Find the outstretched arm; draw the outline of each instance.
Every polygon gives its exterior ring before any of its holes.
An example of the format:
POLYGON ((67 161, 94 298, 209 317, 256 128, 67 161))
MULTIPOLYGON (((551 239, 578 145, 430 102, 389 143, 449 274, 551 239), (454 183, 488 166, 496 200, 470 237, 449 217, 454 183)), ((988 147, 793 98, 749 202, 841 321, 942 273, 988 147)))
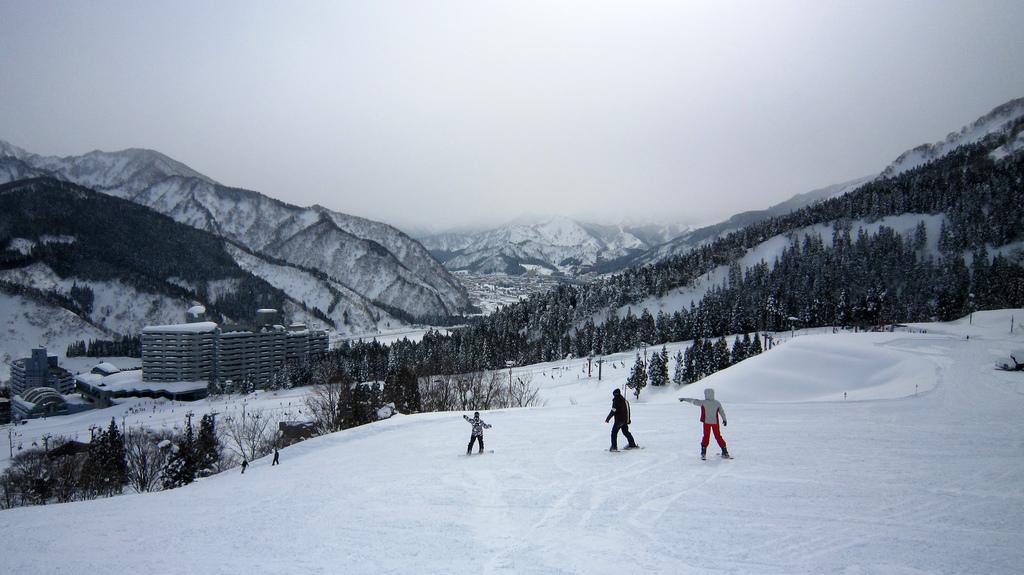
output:
POLYGON ((680 403, 681 402, 685 402, 690 403, 696 405, 698 405, 699 400, 690 398, 679 398, 680 403))

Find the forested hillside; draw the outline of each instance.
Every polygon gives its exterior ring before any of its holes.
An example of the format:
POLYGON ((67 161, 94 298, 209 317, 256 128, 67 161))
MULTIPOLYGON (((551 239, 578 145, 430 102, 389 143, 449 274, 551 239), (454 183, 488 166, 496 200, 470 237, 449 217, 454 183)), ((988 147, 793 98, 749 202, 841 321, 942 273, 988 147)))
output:
MULTIPOLYGON (((500 368, 508 361, 525 364, 594 352, 602 354, 636 348, 642 341, 649 344, 802 326, 845 325, 869 326, 904 321, 950 320, 975 310, 1024 306, 1024 270, 1021 252, 1024 239, 1024 153, 1000 153, 1024 131, 1024 121, 1018 121, 1009 129, 898 175, 873 181, 852 193, 746 227, 688 253, 654 265, 631 269, 606 279, 579 286, 566 285, 506 307, 451 335, 431 334, 418 344, 401 342, 390 349, 390 365, 414 365, 423 373, 448 373, 500 368), (621 318, 613 311, 691 284, 720 265, 728 268, 728 281, 709 290, 698 303, 676 313, 655 315, 638 308, 621 318), (925 226, 919 224, 909 236, 882 225, 877 231, 852 233, 855 224, 906 214, 943 216, 938 239, 929 243, 925 226), (737 262, 745 254, 773 237, 789 236, 792 244, 771 261, 762 261, 743 270, 737 262), (810 228, 823 225, 832 232, 824 235, 810 228)), ((387 350, 366 344, 342 350, 367 377, 385 376, 389 363, 387 350)))
POLYGON ((71 278, 81 282, 65 292, 6 281, 2 283, 4 291, 30 296, 60 305, 86 317, 93 311, 94 292, 86 285, 90 282, 119 282, 130 286, 140 293, 155 294, 186 302, 192 300, 203 302, 214 316, 242 320, 249 318, 260 307, 284 308, 287 297, 284 293, 239 267, 225 249, 224 240, 207 233, 184 225, 135 203, 95 192, 70 183, 47 178, 41 178, 0 185, 0 198, 4 207, 0 216, 0 270, 32 269, 35 264, 42 264, 60 278, 71 278))
MULTIPOLYGON (((34 177, 48 177, 67 181, 148 207, 179 222, 230 241, 249 252, 285 263, 291 275, 301 275, 304 270, 314 269, 345 294, 337 304, 350 309, 351 323, 332 316, 332 321, 347 331, 375 331, 377 324, 400 318, 410 321, 435 317, 446 319, 473 310, 464 287, 417 242, 389 225, 315 206, 298 207, 253 191, 225 186, 175 160, 154 150, 131 149, 114 152, 95 151, 79 156, 58 157, 36 155, 0 140, 0 183, 34 177)), ((248 270, 283 290, 293 299, 305 301, 311 287, 309 282, 279 282, 280 276, 265 276, 266 265, 248 270)))

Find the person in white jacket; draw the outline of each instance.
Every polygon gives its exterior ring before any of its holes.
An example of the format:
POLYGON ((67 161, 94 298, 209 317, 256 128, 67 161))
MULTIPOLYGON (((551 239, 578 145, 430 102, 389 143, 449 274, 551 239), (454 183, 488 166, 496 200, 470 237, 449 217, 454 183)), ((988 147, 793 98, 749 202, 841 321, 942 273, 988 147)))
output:
POLYGON ((722 425, 727 425, 727 420, 725 412, 720 402, 715 399, 713 388, 708 388, 704 391, 705 399, 679 398, 679 402, 688 402, 701 407, 700 420, 703 424, 703 436, 701 444, 701 458, 704 460, 712 431, 722 451, 721 455, 725 458, 730 458, 726 443, 721 434, 719 423, 719 419, 722 425))

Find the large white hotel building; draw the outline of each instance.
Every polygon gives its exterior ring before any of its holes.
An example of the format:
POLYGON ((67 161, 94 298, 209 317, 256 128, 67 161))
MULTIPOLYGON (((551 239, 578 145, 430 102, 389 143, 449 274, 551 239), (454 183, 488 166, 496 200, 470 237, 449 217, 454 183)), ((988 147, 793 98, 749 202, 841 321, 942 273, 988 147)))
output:
POLYGON ((305 325, 295 324, 285 327, 276 323, 277 310, 258 310, 256 322, 252 325, 221 325, 208 321, 201 321, 203 310, 194 308, 188 311, 189 323, 145 327, 141 333, 142 361, 142 381, 147 382, 193 382, 204 381, 219 385, 248 383, 256 387, 265 386, 287 362, 300 360, 308 356, 328 351, 328 335, 324 331, 308 329, 305 325))

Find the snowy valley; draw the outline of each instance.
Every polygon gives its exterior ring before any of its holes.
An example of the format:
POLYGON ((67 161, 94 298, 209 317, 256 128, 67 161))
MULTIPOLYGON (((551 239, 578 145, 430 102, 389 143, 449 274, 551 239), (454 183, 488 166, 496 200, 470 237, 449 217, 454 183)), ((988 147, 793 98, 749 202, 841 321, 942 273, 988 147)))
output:
POLYGON ((612 225, 589 223, 565 217, 522 217, 501 227, 473 232, 449 232, 421 237, 420 241, 448 270, 484 274, 519 275, 530 273, 555 274, 572 278, 584 276, 602 264, 636 255, 674 238, 689 230, 690 226, 682 224, 612 225))

